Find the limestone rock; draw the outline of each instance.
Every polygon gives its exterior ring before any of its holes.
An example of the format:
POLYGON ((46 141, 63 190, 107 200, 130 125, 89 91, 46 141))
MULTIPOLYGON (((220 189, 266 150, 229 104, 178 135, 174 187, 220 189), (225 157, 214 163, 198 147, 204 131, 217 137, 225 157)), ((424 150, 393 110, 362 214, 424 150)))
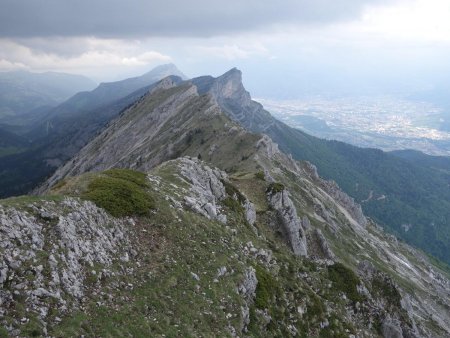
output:
POLYGON ((190 184, 189 195, 184 197, 184 201, 187 207, 196 212, 210 219, 214 219, 226 223, 226 215, 221 214, 218 203, 226 197, 226 192, 222 180, 227 180, 227 174, 217 169, 212 169, 196 158, 184 157, 178 160, 181 176, 190 184))
POLYGON ((245 202, 244 206, 245 212, 245 216, 247 221, 250 225, 254 225, 254 224, 256 220, 256 212, 254 204, 252 203, 247 199, 245 202))
POLYGON ((8 311, 13 308, 14 298, 19 297, 26 299, 27 308, 37 314, 42 322, 46 323, 49 306, 55 307, 61 314, 78 307, 85 295, 87 270, 96 265, 110 266, 118 260, 118 256, 129 251, 129 245, 126 220, 115 219, 92 203, 74 198, 67 198, 60 202, 44 202, 41 206, 30 205, 30 211, 19 210, 13 207, 0 207, 0 246, 3 254, 0 260, 0 292, 2 315, 8 315, 8 311))
POLYGON ((256 294, 256 289, 258 282, 255 269, 252 267, 248 267, 250 268, 247 268, 244 274, 244 278, 240 285, 238 286, 238 290, 239 292, 247 302, 252 302, 256 294))
POLYGON ((397 319, 392 318, 388 315, 383 321, 382 326, 382 333, 384 338, 403 338, 403 333, 402 329, 400 325, 400 321, 397 319))
POLYGON ((256 147, 258 149, 264 149, 265 153, 268 158, 273 158, 275 155, 280 153, 280 151, 277 144, 271 140, 273 139, 266 135, 262 135, 264 136, 257 142, 256 147))
POLYGON ((241 307, 241 312, 243 320, 243 326, 240 328, 242 332, 246 332, 248 326, 250 322, 250 307, 253 303, 256 295, 256 289, 258 282, 255 269, 252 266, 246 269, 244 275, 244 279, 238 287, 238 291, 245 301, 245 305, 241 307))
POLYGON ((276 212, 282 224, 284 233, 293 251, 296 255, 303 256, 307 256, 307 248, 306 237, 299 218, 298 217, 295 207, 289 196, 289 192, 284 188, 282 191, 273 193, 268 192, 267 197, 269 204, 276 212))
POLYGON ((321 230, 317 228, 316 228, 314 232, 318 241, 319 246, 323 254, 326 259, 334 260, 335 258, 335 256, 328 244, 328 243, 321 230))
POLYGON ((305 215, 302 219, 302 226, 304 230, 309 230, 311 228, 311 224, 309 218, 306 216, 305 215))

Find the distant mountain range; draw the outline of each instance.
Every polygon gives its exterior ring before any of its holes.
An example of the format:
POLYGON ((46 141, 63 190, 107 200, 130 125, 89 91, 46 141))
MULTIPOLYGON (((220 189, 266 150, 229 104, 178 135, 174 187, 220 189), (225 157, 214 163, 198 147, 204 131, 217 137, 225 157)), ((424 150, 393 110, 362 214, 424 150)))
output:
POLYGON ((18 153, 3 157, 0 163, 0 177, 1 187, 0 196, 6 196, 22 194, 30 190, 56 169, 60 165, 74 155, 100 130, 113 118, 128 106, 132 104, 147 92, 152 84, 171 73, 184 76, 173 64, 159 66, 142 76, 116 82, 100 84, 94 91, 78 93, 63 103, 53 108, 44 109, 30 118, 32 123, 18 130, 23 142, 28 142, 29 146, 18 153))
MULTIPOLYGON (((212 96, 227 115, 251 132, 268 134, 282 150, 297 160, 306 160, 316 165, 321 176, 336 181, 342 189, 359 202, 368 215, 391 230, 398 236, 420 247, 443 260, 450 263, 450 188, 450 169, 446 160, 440 161, 438 166, 434 158, 426 155, 405 157, 376 150, 360 148, 340 142, 322 140, 290 127, 272 117, 261 104, 253 101, 243 86, 241 72, 235 68, 217 78, 205 76, 186 81, 195 85, 199 94, 212 96)), ((25 137, 33 142, 29 150, 16 155, 4 156, 0 164, 0 176, 3 196, 23 193, 33 188, 59 166, 76 154, 112 121, 149 91, 153 90, 151 85, 136 90, 140 85, 164 76, 171 72, 182 75, 172 64, 157 69, 141 77, 103 85, 91 92, 80 93, 49 112, 25 137)), ((90 157, 95 162, 71 160, 65 166, 75 173, 80 172, 76 163, 81 163, 86 168, 106 168, 120 161, 112 156, 101 159, 97 153, 103 146, 102 141, 92 149, 90 157), (111 164, 107 158, 113 158, 111 164)), ((169 143, 165 159, 177 153, 169 143)), ((170 81, 175 85, 181 85, 181 77, 170 77, 170 81)), ((120 154, 120 147, 113 152, 120 154)), ((126 158, 131 156, 128 150, 126 158)), ((127 144, 126 137, 123 142, 127 144)))
POLYGON ((29 113, 38 108, 45 107, 54 106, 66 100, 77 92, 93 89, 96 85, 93 81, 84 76, 53 72, 39 73, 34 73, 26 71, 14 71, 10 72, 0 72, 0 122, 14 122, 20 124, 20 117, 29 113))

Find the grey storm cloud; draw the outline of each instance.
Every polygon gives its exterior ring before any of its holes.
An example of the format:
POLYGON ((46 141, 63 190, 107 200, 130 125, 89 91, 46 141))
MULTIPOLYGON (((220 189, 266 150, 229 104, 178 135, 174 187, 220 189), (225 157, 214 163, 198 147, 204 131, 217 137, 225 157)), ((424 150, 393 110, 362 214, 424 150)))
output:
POLYGON ((388 0, 287 0, 283 1, 265 0, 229 0, 225 1, 203 0, 94 0, 0 0, 0 37, 16 38, 63 36, 130 37, 174 36, 205 37, 264 28, 268 26, 285 23, 300 24, 318 24, 351 19, 358 16, 365 5, 386 2, 388 0))

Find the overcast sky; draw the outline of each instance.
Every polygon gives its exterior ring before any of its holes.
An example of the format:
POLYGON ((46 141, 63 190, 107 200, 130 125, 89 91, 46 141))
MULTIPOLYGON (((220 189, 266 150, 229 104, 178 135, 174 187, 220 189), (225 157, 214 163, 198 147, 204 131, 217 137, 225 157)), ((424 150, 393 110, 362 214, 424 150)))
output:
POLYGON ((311 90, 315 88, 349 88, 350 92, 356 88, 366 87, 405 88, 425 87, 448 77, 450 54, 450 0, 290 0, 280 1, 264 0, 192 1, 158 0, 146 1, 136 0, 0 0, 0 70, 25 69, 35 71, 60 71, 87 75, 98 82, 114 80, 143 73, 159 64, 173 62, 190 77, 206 74, 218 75, 235 66, 243 71, 245 85, 257 95, 274 96, 311 90))

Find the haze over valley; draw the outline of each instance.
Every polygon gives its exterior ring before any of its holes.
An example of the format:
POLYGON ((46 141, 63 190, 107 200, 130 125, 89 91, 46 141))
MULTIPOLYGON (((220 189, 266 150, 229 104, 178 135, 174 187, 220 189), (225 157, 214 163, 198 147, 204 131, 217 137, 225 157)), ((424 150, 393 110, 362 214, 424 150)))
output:
POLYGON ((321 138, 338 140, 362 147, 378 148, 387 151, 409 149, 415 149, 431 155, 450 156, 450 133, 447 127, 449 114, 447 110, 438 104, 430 102, 417 101, 387 97, 350 97, 336 98, 316 97, 293 100, 281 101, 266 99, 256 99, 277 117, 289 125, 321 138))

